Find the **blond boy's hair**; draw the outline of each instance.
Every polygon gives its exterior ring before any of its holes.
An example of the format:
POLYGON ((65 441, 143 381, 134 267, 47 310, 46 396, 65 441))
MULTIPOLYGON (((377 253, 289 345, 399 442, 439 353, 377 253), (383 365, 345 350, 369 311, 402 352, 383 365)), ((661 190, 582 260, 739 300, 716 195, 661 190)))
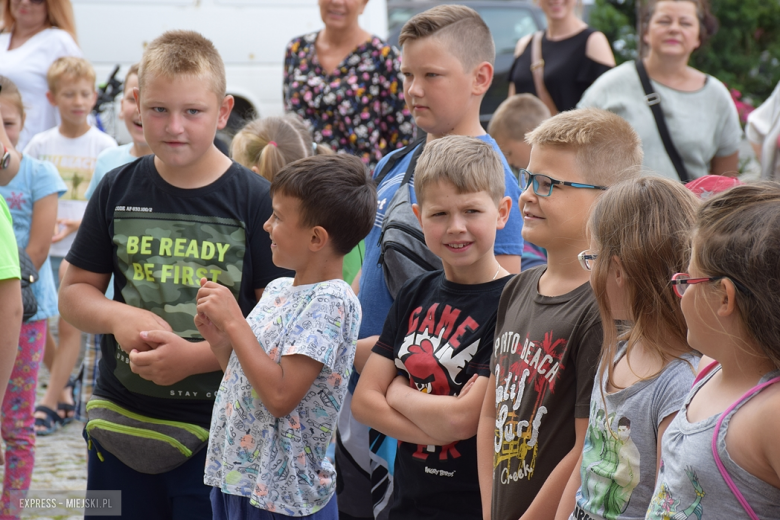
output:
POLYGON ((471 8, 461 5, 440 5, 418 14, 408 20, 401 30, 399 38, 399 45, 403 47, 408 42, 434 36, 443 40, 452 54, 458 58, 465 71, 469 71, 482 62, 494 63, 495 57, 495 45, 490 30, 478 13, 471 8))
POLYGON ((143 91, 145 83, 151 76, 169 79, 179 76, 193 76, 205 78, 210 84, 211 89, 221 102, 226 94, 226 80, 223 60, 212 42, 195 31, 173 30, 164 33, 149 44, 144 53, 140 63, 138 75, 139 83, 139 89, 143 91))
POLYGON ((75 57, 60 57, 52 63, 47 72, 47 82, 49 90, 54 95, 60 82, 64 80, 75 81, 85 79, 94 87, 96 76, 95 70, 86 59, 75 57))
POLYGON ((585 180, 596 185, 609 186, 617 182, 639 176, 643 155, 641 139, 628 122, 616 114, 596 108, 587 108, 563 112, 545 121, 526 136, 526 141, 533 147, 556 147, 575 151, 576 161, 585 180))
POLYGON ((134 75, 138 76, 139 68, 140 64, 136 62, 136 64, 131 65, 127 72, 125 76, 125 82, 129 78, 134 75))
POLYGON ((423 204, 426 191, 430 186, 439 182, 448 182, 456 187, 457 193, 473 193, 486 191, 497 205, 503 197, 505 190, 504 168, 500 157, 490 144, 474 137, 455 135, 449 135, 426 144, 415 169, 414 189, 419 205, 423 204))
POLYGON ((524 141, 527 133, 533 130, 551 116, 549 109, 539 98, 531 94, 525 93, 512 96, 501 103, 494 113, 488 127, 488 133, 495 138, 517 141, 524 141))

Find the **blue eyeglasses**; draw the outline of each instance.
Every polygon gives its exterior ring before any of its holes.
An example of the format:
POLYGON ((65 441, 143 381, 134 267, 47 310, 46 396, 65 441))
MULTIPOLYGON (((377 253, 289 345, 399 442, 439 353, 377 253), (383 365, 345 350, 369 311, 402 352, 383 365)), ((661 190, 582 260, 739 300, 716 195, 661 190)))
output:
POLYGON ((539 174, 534 174, 525 169, 521 168, 519 171, 526 184, 526 188, 532 184, 534 193, 538 196, 543 197, 547 197, 551 196, 554 185, 570 186, 576 188, 607 190, 607 187, 595 185, 556 180, 548 176, 539 174))

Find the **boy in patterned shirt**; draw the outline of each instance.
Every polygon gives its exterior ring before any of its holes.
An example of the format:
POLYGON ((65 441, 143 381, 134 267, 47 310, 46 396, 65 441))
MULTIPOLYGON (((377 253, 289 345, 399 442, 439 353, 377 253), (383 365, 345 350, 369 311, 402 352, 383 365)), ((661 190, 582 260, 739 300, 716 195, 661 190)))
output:
POLYGON ((360 304, 348 285, 341 279, 343 258, 366 235, 374 222, 376 191, 360 160, 348 155, 316 156, 296 161, 277 174, 271 186, 273 213, 264 226, 271 238, 274 264, 295 271, 295 278, 279 278, 268 285, 259 303, 245 320, 227 287, 202 279, 197 301, 196 326, 210 345, 225 372, 213 410, 204 482, 213 487, 211 498, 214 520, 300 517, 335 520, 338 516, 335 495, 335 470, 325 455, 345 394, 353 361, 361 316, 360 304))

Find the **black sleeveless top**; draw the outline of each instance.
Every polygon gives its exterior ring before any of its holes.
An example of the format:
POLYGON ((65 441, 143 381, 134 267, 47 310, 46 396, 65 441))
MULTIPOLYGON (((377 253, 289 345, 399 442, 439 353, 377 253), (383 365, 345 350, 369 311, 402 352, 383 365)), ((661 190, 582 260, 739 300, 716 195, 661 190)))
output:
MULTIPOLYGON (((579 33, 567 39, 556 41, 548 40, 545 32, 542 38, 542 57, 544 61, 544 83, 558 110, 563 111, 575 108, 586 89, 602 74, 612 67, 597 62, 586 56, 586 48, 588 37, 596 31, 589 26, 579 33)), ((515 86, 516 93, 526 93, 537 94, 530 68, 532 60, 532 44, 530 40, 522 54, 516 58, 509 72, 509 79, 515 86)))

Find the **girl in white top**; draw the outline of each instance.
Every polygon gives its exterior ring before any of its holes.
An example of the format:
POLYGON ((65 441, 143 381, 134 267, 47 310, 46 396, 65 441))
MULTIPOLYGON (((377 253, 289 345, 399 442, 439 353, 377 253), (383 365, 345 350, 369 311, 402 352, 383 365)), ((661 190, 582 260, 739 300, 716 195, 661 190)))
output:
MULTIPOLYGON (((703 0, 649 0, 644 14, 642 37, 648 51, 642 61, 654 90, 658 96, 671 139, 681 157, 688 175, 692 179, 709 174, 737 176, 738 171, 738 149, 741 133, 737 111, 726 87, 718 80, 687 65, 691 54, 705 42, 715 23, 703 0)), ((578 106, 602 108, 618 114, 630 123, 642 139, 644 155, 643 167, 673 179, 679 178, 662 142, 652 111, 645 98, 645 93, 633 62, 626 62, 600 76, 584 94, 578 106)))
POLYGON ((590 416, 582 454, 562 498, 556 519, 637 520, 644 518, 655 484, 658 467, 660 439, 679 409, 693 382, 699 357, 686 343, 686 324, 670 280, 672 272, 687 268, 690 232, 697 206, 696 197, 678 182, 655 176, 647 176, 612 186, 595 204, 589 221, 590 249, 580 254, 580 262, 586 270, 592 270, 590 279, 604 326, 604 345, 592 392, 590 416))
POLYGON ((45 95, 48 90, 46 74, 50 66, 57 58, 65 56, 83 56, 77 44, 74 19, 70 0, 6 0, 3 15, 4 26, 0 35, 0 71, 17 85, 25 102, 26 120, 17 148, 22 151, 33 136, 57 125, 59 121, 56 108, 48 102, 45 95))
POLYGON ((662 441, 661 468, 647 518, 749 518, 780 519, 780 444, 776 441, 780 426, 780 384, 771 384, 756 395, 757 385, 779 379, 780 370, 780 183, 763 182, 734 187, 705 201, 698 211, 692 238, 692 254, 687 273, 676 274, 673 279, 688 327, 688 343, 695 349, 716 360, 719 365, 704 374, 667 430, 662 441))

